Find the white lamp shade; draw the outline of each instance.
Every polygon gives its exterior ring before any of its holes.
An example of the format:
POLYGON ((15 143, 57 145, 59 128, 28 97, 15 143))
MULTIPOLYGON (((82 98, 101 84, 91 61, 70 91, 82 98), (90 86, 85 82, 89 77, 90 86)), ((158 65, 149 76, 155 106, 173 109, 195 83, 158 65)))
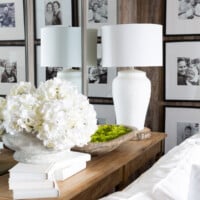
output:
POLYGON ((157 24, 120 24, 122 25, 116 24, 118 25, 107 25, 102 27, 102 65, 105 67, 123 67, 144 66, 162 66, 162 26, 157 24))
POLYGON ((55 26, 47 26, 41 29, 41 66, 56 67, 69 67, 67 68, 76 67, 81 67, 81 28, 79 27, 73 27, 57 26, 53 25, 55 26))

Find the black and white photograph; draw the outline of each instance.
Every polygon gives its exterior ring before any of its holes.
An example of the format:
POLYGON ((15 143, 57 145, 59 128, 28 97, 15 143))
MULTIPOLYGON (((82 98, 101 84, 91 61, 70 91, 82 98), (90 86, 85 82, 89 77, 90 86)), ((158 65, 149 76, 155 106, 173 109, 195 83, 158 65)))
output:
POLYGON ((13 85, 14 84, 21 81, 26 81, 26 67, 25 62, 26 64, 25 55, 25 47, 23 46, 0 46, 0 91, 0 95, 6 95, 8 94, 10 89, 13 85))
POLYGON ((114 78, 115 78, 117 74, 117 70, 116 68, 112 68, 102 67, 102 62, 101 49, 101 45, 99 42, 97 45, 97 66, 92 66, 88 67, 88 96, 91 97, 100 97, 111 98, 112 96, 112 82, 114 78))
POLYGON ((24 40, 25 38, 24 18, 24 5, 23 0, 2 0, 0 3, 0 40, 7 40, 5 41, 12 40, 24 40))
POLYGON ((102 67, 101 61, 103 60, 100 58, 98 58, 97 61, 97 68, 96 66, 92 67, 89 67, 88 72, 88 83, 93 84, 93 83, 96 84, 94 83, 103 84, 107 84, 107 69, 106 67, 102 67))
POLYGON ((177 60, 177 84, 180 85, 200 85, 200 58, 192 58, 182 57, 178 57, 177 60))
POLYGON ((57 25, 72 26, 72 7, 71 0, 36 0, 35 3, 35 18, 36 24, 35 22, 36 28, 35 26, 36 31, 35 35, 36 39, 40 39, 40 29, 45 26, 53 25, 57 25))
POLYGON ((108 2, 109 4, 108 0, 89 0, 88 3, 88 23, 107 23, 108 21, 108 2))
POLYGON ((89 28, 93 28, 98 29, 98 36, 102 36, 101 35, 100 29, 102 25, 116 24, 117 22, 117 0, 87 0, 87 27, 89 28))
POLYGON ((200 0, 166 0, 166 27, 165 34, 168 35, 194 35, 192 34, 199 35, 200 33, 200 28, 198 25, 200 21, 200 0))
POLYGON ((174 41, 170 42, 165 42, 165 80, 165 100, 179 100, 192 101, 196 101, 200 100, 200 41, 174 41))
POLYGON ((0 59, 0 82, 3 83, 16 83, 17 81, 17 62, 15 61, 11 61, 4 59, 0 59))
POLYGON ((165 107, 165 132, 167 136, 165 140, 165 153, 166 153, 175 146, 181 144, 183 141, 196 134, 199 133, 200 115, 200 108, 184 107, 167 107, 169 106, 165 107))
POLYGON ((190 137, 195 134, 199 133, 199 123, 182 122, 177 122, 177 145, 178 145, 184 141, 186 139, 190 137))
POLYGON ((60 1, 58 0, 54 1, 49 0, 45 1, 45 24, 46 26, 51 25, 62 25, 62 10, 60 1))
POLYGON ((0 3, 0 27, 15 27, 15 3, 0 3))
POLYGON ((97 114, 97 124, 115 124, 116 122, 115 112, 114 109, 114 105, 110 104, 93 104, 95 110, 97 114))
POLYGON ((53 79, 53 78, 57 76, 57 72, 62 70, 64 68, 60 67, 46 67, 46 75, 45 80, 53 79))
POLYGON ((200 19, 200 0, 179 0, 179 2, 178 15, 179 19, 186 20, 193 20, 198 19, 196 20, 200 19))

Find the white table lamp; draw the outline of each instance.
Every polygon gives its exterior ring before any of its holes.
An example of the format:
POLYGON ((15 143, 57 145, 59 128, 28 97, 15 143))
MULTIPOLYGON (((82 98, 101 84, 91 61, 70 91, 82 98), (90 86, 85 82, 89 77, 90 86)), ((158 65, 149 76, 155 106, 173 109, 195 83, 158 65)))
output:
MULTIPOLYGON (((65 68, 57 73, 57 77, 68 80, 75 84, 78 88, 79 92, 81 92, 82 85, 81 82, 82 77, 81 73, 82 59, 82 44, 81 40, 82 36, 80 27, 67 27, 58 25, 60 26, 47 26, 41 29, 41 66, 48 67, 61 67, 65 68)), ((88 41, 87 44, 87 65, 96 65, 96 56, 97 30, 92 29, 88 29, 87 32, 88 41)))
MULTIPOLYGON (((157 24, 119 24, 117 25, 108 25, 102 27, 102 63, 103 67, 126 67, 143 66, 141 67, 150 66, 162 66, 162 26, 157 24)), ((113 81, 112 90, 117 123, 135 127, 139 130, 143 129, 145 121, 147 111, 150 99, 151 89, 151 85, 150 80, 146 77, 146 73, 132 68, 131 69, 120 71, 119 70, 118 75, 113 81)))
POLYGON ((80 93, 81 91, 81 69, 80 71, 81 63, 81 28, 79 27, 52 26, 46 26, 41 29, 41 66, 46 67, 63 67, 62 71, 57 72, 57 77, 68 80, 69 81, 76 85, 80 93), (79 70, 74 70, 73 67, 77 67, 75 68, 79 70))

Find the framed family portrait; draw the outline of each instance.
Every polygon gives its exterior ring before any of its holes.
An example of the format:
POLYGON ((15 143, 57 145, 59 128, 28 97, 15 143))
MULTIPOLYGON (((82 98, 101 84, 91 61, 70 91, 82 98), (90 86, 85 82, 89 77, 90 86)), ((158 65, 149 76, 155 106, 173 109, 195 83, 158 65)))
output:
POLYGON ((199 27, 200 19, 200 4, 199 0, 166 0, 166 21, 165 34, 168 35, 196 35, 200 34, 200 25, 199 27))
POLYGON ((98 29, 98 36, 102 35, 101 34, 100 29, 102 25, 116 24, 117 22, 117 0, 87 0, 87 27, 89 28, 93 28, 98 29))
POLYGON ((200 108, 182 107, 165 107, 165 131, 167 135, 166 139, 165 140, 165 153, 167 152, 175 146, 178 145, 188 138, 195 134, 199 133, 200 129, 200 108))
POLYGON ((35 3, 35 31, 36 29, 35 37, 36 39, 40 39, 41 37, 40 33, 40 29, 45 26, 53 25, 57 25, 72 26, 72 1, 74 0, 36 0, 35 3))
POLYGON ((22 0, 1 0, 0 3, 0 40, 6 41, 15 40, 24 40, 25 38, 24 13, 24 1, 22 0))
POLYGON ((99 42, 97 45, 97 66, 92 66, 88 67, 88 96, 90 97, 94 97, 111 98, 112 96, 112 82, 114 78, 115 78, 117 74, 117 70, 116 68, 102 67, 102 60, 101 49, 101 45, 99 42))
POLYGON ((26 70, 25 51, 25 47, 23 46, 0 46, 0 95, 7 95, 9 92, 11 87, 18 82, 22 81, 26 81, 26 70))
POLYGON ((177 100, 192 101, 196 101, 200 100, 200 41, 176 41, 172 42, 166 42, 165 45, 165 96, 166 100, 177 100))
POLYGON ((57 72, 63 70, 63 68, 61 67, 42 67, 41 64, 41 58, 40 54, 41 50, 40 51, 41 47, 38 45, 37 44, 35 48, 36 52, 36 86, 39 86, 40 83, 53 78, 57 76, 57 72))
POLYGON ((97 114, 97 124, 115 124, 116 122, 115 112, 114 109, 114 105, 110 104, 93 104, 95 110, 97 114))

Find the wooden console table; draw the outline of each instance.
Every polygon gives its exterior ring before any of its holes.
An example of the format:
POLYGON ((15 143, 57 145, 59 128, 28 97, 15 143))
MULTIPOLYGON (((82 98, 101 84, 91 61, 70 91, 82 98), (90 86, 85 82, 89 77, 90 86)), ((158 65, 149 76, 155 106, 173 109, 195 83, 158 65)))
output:
MULTIPOLYGON (((151 138, 149 139, 138 141, 129 141, 124 143, 120 147, 113 151, 105 155, 94 157, 93 156, 91 161, 87 163, 87 168, 78 173, 64 181, 57 182, 61 192, 61 196, 56 199, 69 200, 67 199, 88 200, 95 200, 113 191, 117 190, 122 189, 126 186, 144 171, 148 169, 155 161, 163 155, 164 151, 163 145, 166 134, 157 132, 153 132, 151 138)), ((8 190, 8 174, 0 176, 0 200, 8 200, 12 199, 12 192, 8 190)), ((0 166, 1 164, 1 155, 0 157, 0 166)))

